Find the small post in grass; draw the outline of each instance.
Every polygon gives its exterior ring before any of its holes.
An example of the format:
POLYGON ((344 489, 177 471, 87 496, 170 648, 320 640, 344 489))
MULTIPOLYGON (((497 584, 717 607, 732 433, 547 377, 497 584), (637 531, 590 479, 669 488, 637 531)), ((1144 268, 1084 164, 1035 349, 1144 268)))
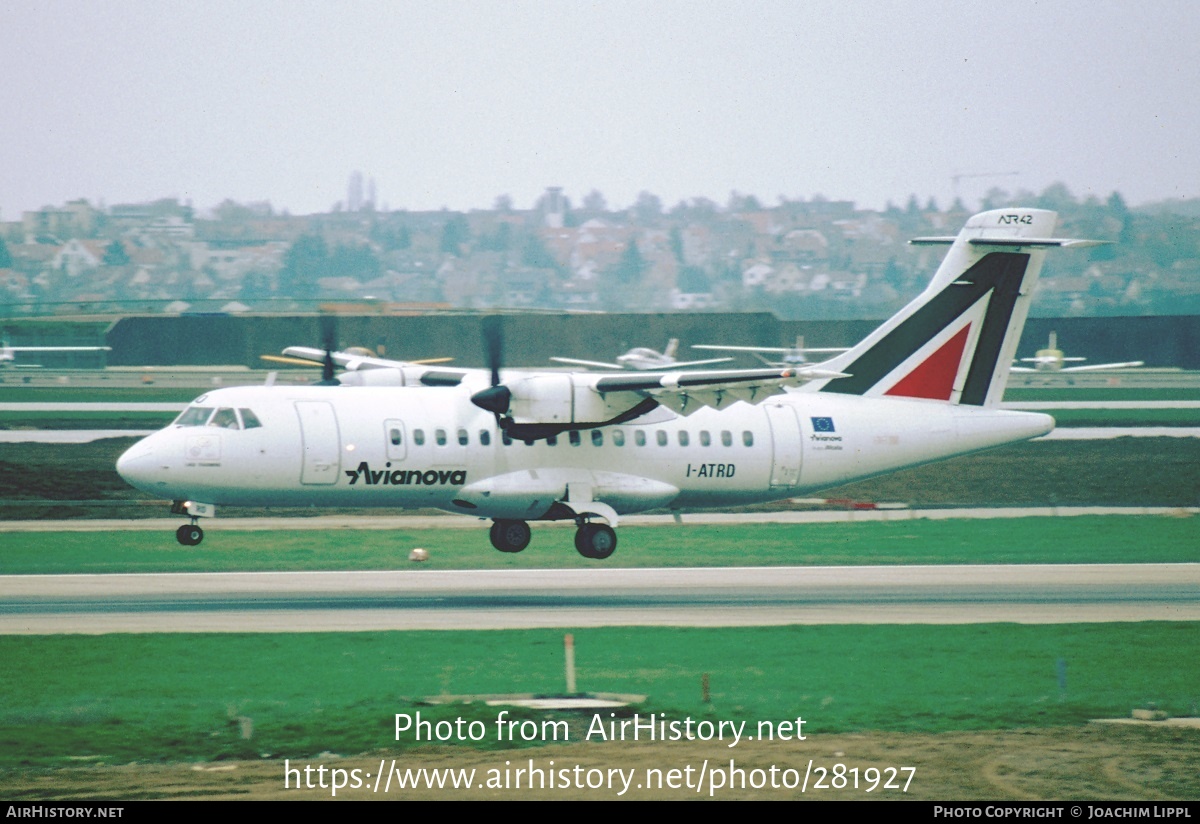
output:
POLYGON ((564 637, 566 672, 566 687, 568 695, 576 695, 575 657, 574 642, 573 634, 568 633, 564 637))

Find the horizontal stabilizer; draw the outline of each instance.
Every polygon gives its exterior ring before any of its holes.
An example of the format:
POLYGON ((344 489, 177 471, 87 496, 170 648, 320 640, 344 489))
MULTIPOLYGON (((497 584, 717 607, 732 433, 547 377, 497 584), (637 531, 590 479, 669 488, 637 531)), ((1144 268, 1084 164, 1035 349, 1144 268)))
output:
MULTIPOLYGON (((1112 241, 1063 238, 1024 238, 1002 237, 978 237, 967 239, 968 244, 974 246, 1015 247, 1024 247, 1028 246, 1039 247, 1081 248, 1112 244, 1112 241)), ((909 241, 909 245, 951 245, 958 238, 951 236, 913 238, 909 241)))

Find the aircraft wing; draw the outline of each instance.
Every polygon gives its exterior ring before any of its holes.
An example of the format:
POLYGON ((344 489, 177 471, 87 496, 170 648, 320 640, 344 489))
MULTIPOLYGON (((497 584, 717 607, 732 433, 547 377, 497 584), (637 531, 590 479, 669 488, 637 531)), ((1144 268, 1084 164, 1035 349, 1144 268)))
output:
MULTIPOLYGON (((551 357, 550 361, 566 364, 598 369, 627 371, 625 367, 620 364, 561 357, 551 357)), ((730 362, 733 358, 713 358, 690 361, 678 361, 674 363, 663 365, 659 368, 665 370, 675 370, 730 362)))
POLYGON ((711 370, 684 372, 667 371, 638 373, 622 376, 598 376, 592 388, 602 396, 612 393, 633 393, 650 398, 680 414, 687 415, 702 407, 722 409, 738 401, 757 403, 771 396, 785 392, 787 387, 813 380, 846 376, 842 373, 813 367, 793 367, 745 370, 711 370))
POLYGON ((472 394, 471 401, 477 406, 496 415, 502 426, 515 438, 538 439, 573 429, 585 429, 634 421, 661 406, 686 416, 704 407, 722 409, 739 401, 756 403, 806 381, 845 376, 816 366, 745 370, 653 371, 620 374, 544 372, 511 372, 499 383, 472 394))
MULTIPOLYGON (((366 368, 400 368, 449 362, 454 358, 423 359, 411 361, 400 361, 346 352, 330 352, 335 365, 348 371, 355 371, 366 368)), ((283 355, 297 360, 293 362, 323 364, 325 357, 325 350, 311 347, 291 346, 283 349, 283 355)), ((286 362, 278 356, 260 356, 265 359, 286 362)))
POLYGON ((1113 370, 1140 367, 1145 365, 1143 361, 1102 364, 1092 364, 1080 366, 1065 367, 1057 371, 1061 373, 1075 373, 1089 371, 1113 370))
POLYGON ((111 351, 111 347, 105 346, 5 346, 5 350, 17 353, 26 352, 69 352, 102 351, 111 351))
POLYGON ((733 358, 726 357, 724 358, 717 358, 688 361, 678 361, 672 364, 661 367, 666 370, 675 370, 694 367, 712 365, 731 362, 733 358))
POLYGON ((800 348, 780 347, 761 347, 726 345, 691 345, 693 349, 773 354, 789 354, 797 352, 820 354, 836 354, 848 351, 846 347, 838 348, 818 348, 804 347, 800 348))
POLYGON ((550 360, 556 362, 570 365, 585 366, 583 367, 613 370, 624 370, 624 367, 619 364, 560 357, 551 357, 550 360))

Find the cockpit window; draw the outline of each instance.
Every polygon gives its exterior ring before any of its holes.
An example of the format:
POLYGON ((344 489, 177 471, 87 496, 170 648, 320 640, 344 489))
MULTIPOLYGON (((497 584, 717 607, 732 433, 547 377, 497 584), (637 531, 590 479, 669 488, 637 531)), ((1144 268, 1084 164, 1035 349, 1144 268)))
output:
POLYGON ((250 409, 242 408, 239 411, 241 415, 245 429, 249 429, 262 427, 262 424, 255 414, 250 409))
POLYGON ((240 427, 235 410, 231 408, 219 408, 207 424, 211 426, 229 429, 240 429, 240 427))
POLYGON ((175 425, 180 426, 200 426, 204 425, 213 411, 212 407, 191 406, 182 413, 175 421, 175 425))

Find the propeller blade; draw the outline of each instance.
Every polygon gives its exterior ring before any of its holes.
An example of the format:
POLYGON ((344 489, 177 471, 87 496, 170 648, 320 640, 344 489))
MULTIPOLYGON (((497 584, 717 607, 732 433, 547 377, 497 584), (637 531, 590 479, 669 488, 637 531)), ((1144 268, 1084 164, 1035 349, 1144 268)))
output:
POLYGON ((318 385, 341 385, 335 376, 335 365, 331 354, 336 347, 336 321, 334 317, 329 315, 322 315, 321 320, 324 354, 324 359, 322 365, 322 378, 318 385))
POLYGON ((269 362, 276 363, 299 366, 313 367, 320 366, 320 362, 298 358, 272 355, 260 355, 260 359, 269 362))
POLYGON ((502 316, 490 315, 482 319, 483 338, 488 366, 491 374, 491 386, 496 388, 500 383, 500 370, 503 359, 503 341, 502 316))

